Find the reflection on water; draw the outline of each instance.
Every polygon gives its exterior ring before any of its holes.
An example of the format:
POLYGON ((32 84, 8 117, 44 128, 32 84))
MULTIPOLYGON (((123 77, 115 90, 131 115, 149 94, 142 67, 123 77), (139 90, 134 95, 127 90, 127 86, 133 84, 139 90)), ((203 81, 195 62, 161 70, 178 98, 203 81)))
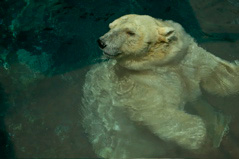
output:
POLYGON ((231 4, 236 6, 239 7, 239 0, 228 0, 231 4))
MULTIPOLYGON (((1 0, 0 5, 0 82, 1 87, 0 94, 0 158, 87 158, 96 156, 81 125, 81 115, 80 111, 83 85, 85 76, 90 67, 101 54, 96 43, 97 38, 108 30, 108 23, 122 15, 132 13, 145 14, 164 19, 171 19, 183 25, 187 31, 196 38, 200 45, 221 58, 231 61, 239 58, 239 36, 237 18, 238 20, 238 0, 223 1, 217 0, 211 0, 200 2, 196 0, 183 1, 171 0, 140 0, 134 1, 130 0, 114 1, 100 0, 102 1, 54 0, 50 1, 46 0, 39 1, 29 0, 1 0)), ((238 96, 231 96, 223 98, 204 93, 206 99, 212 107, 228 115, 233 115, 228 134, 223 139, 219 148, 211 150, 204 155, 208 158, 239 158, 239 137, 238 96)), ((168 154, 172 154, 177 157, 195 157, 192 153, 175 146, 168 154)), ((145 137, 149 132, 144 130, 145 137)), ((188 110, 193 114, 195 110, 188 110)))

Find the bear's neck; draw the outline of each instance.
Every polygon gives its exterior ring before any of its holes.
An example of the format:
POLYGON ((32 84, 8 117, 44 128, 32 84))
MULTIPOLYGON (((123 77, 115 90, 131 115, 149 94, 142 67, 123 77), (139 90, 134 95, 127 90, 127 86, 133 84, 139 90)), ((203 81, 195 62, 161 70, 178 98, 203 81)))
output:
POLYGON ((138 57, 130 57, 118 59, 116 60, 118 65, 124 68, 129 70, 140 71, 154 70, 159 67, 163 67, 172 65, 179 64, 183 59, 188 52, 188 48, 189 44, 185 45, 182 43, 175 47, 175 44, 173 48, 168 47, 167 49, 163 50, 162 48, 156 49, 153 51, 151 51, 144 56, 138 57))

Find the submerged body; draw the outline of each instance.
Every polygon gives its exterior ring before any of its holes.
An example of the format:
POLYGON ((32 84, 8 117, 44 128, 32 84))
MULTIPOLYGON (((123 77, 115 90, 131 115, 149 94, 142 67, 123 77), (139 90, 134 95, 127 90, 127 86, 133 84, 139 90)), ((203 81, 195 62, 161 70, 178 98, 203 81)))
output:
MULTIPOLYGON (((222 95, 227 95, 237 93, 239 89, 239 85, 237 81, 239 80, 238 66, 220 59, 211 54, 198 46, 190 36, 184 32, 183 28, 178 24, 171 21, 166 21, 158 20, 148 16, 130 15, 126 15, 116 20, 110 24, 110 31, 100 38, 100 47, 107 56, 111 58, 110 60, 93 66, 86 76, 86 82, 84 86, 84 100, 83 98, 84 109, 83 113, 84 119, 84 125, 96 152, 100 157, 111 158, 150 157, 164 154, 163 147, 160 143, 161 141, 173 143, 181 147, 192 150, 199 149, 205 142, 208 135, 207 124, 205 120, 200 116, 189 114, 184 111, 185 104, 196 101, 201 95, 201 87, 211 93, 222 95), (155 139, 159 137, 160 141, 155 139)), ((219 139, 215 139, 220 141, 225 130, 221 130, 219 139)), ((206 114, 214 114, 214 112, 202 112, 206 114)), ((226 121, 223 126, 227 126, 226 121)))

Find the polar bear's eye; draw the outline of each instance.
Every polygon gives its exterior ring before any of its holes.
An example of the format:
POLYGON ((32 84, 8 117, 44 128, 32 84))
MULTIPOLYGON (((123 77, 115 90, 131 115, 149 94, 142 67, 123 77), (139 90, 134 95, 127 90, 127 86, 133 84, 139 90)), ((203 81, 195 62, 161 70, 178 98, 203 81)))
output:
POLYGON ((131 31, 127 31, 126 33, 131 36, 134 36, 135 34, 135 33, 131 31))

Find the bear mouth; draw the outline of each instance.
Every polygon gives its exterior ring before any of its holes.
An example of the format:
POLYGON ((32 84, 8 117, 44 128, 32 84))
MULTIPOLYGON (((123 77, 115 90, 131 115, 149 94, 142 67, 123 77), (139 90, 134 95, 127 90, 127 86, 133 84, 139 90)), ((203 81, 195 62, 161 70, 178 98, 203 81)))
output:
POLYGON ((108 52, 103 52, 103 54, 110 58, 116 57, 120 55, 120 53, 112 54, 106 53, 108 52))

